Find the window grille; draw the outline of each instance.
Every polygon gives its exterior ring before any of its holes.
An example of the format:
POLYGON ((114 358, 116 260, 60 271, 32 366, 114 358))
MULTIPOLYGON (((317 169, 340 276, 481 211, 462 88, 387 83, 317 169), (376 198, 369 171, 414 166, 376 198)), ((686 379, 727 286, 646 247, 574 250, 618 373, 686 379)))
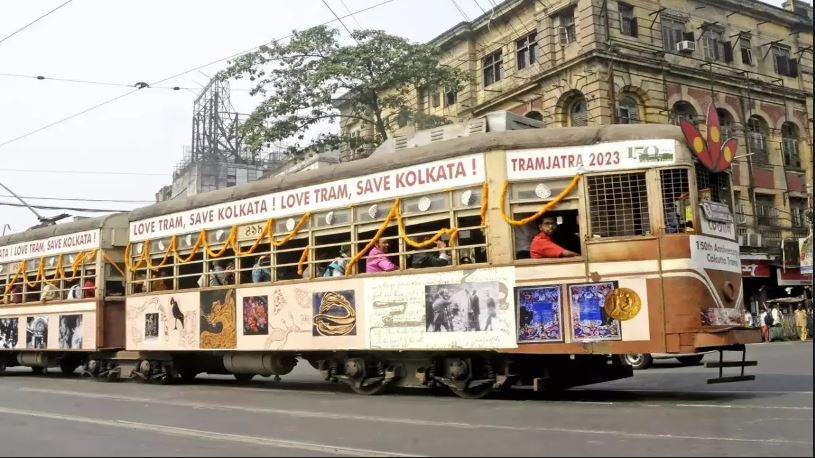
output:
POLYGON ((665 222, 665 229, 667 233, 683 232, 688 225, 692 220, 692 209, 689 191, 690 189, 687 169, 669 169, 659 171, 660 173, 663 201, 663 207, 665 222))
POLYGON ((724 172, 718 173, 712 173, 700 163, 696 161, 696 169, 697 189, 699 193, 699 201, 709 200, 720 203, 729 203, 730 185, 729 186, 730 179, 728 174, 724 172))
POLYGON ((592 237, 614 237, 643 235, 650 234, 650 228, 645 173, 640 173, 594 176, 588 177, 588 189, 592 237))

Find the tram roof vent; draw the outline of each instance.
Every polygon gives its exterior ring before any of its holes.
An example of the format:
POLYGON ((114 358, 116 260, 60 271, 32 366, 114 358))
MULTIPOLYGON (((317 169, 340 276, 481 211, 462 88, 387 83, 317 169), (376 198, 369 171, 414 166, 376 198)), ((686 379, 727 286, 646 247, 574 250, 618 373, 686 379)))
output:
POLYGON ((390 154, 403 149, 417 147, 440 141, 448 140, 483 133, 536 128, 540 128, 544 126, 542 122, 504 111, 497 111, 467 121, 435 127, 431 129, 419 130, 408 127, 402 129, 377 148, 371 156, 390 154))

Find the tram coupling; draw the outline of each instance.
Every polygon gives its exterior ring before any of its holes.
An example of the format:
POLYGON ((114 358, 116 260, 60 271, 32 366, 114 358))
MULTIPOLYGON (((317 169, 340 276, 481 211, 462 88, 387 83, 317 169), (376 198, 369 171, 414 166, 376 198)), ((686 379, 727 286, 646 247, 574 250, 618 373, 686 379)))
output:
POLYGON ((705 363, 705 368, 719 368, 718 377, 708 379, 706 383, 711 384, 726 383, 755 380, 755 375, 745 375, 745 367, 757 366, 757 361, 746 361, 746 346, 742 344, 731 345, 731 346, 711 348, 707 349, 718 351, 719 355, 719 360, 705 363), (741 352, 741 360, 731 361, 724 361, 724 351, 730 351, 741 352), (740 368, 740 375, 730 376, 724 376, 724 368, 740 368))

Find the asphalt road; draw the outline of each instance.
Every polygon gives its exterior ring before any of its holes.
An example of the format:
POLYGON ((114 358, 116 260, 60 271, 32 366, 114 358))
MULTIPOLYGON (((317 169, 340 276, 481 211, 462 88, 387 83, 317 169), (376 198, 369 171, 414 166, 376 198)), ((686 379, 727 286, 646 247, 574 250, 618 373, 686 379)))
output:
POLYGON ((125 382, 111 384, 55 375, 35 376, 25 369, 11 369, 0 377, 0 455, 167 456, 297 456, 350 455, 595 456, 813 456, 813 354, 811 341, 750 345, 747 359, 758 359, 759 367, 747 369, 758 376, 756 381, 716 385, 704 383, 714 370, 702 366, 682 367, 673 360, 658 361, 653 368, 636 372, 633 378, 576 389, 545 398, 521 391, 499 399, 465 400, 417 389, 372 397, 357 396, 344 386, 323 383, 306 363, 278 384, 263 378, 244 386, 226 377, 201 377, 189 385, 163 386, 125 382))

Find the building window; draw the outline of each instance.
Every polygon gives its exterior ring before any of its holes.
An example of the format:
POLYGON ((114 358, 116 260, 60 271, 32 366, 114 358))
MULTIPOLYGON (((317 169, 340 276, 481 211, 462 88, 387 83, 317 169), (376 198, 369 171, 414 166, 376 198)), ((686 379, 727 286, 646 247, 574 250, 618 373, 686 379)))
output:
POLYGON ((499 50, 487 56, 483 60, 483 68, 484 86, 486 87, 504 78, 504 71, 501 51, 499 50))
POLYGON ((758 225, 767 226, 777 226, 776 220, 778 216, 778 212, 775 206, 775 200, 773 195, 755 194, 755 211, 757 223, 758 225))
POLYGON ((796 59, 791 59, 790 56, 789 49, 785 47, 773 46, 772 49, 774 68, 775 72, 780 75, 792 77, 798 77, 798 63, 796 59))
POLYGON ((450 89, 445 92, 444 105, 444 107, 447 107, 453 105, 457 103, 457 91, 454 89, 450 89))
POLYGON ((632 96, 623 96, 618 105, 618 116, 617 123, 622 124, 630 124, 639 122, 638 103, 632 96))
POLYGON ((672 124, 676 125, 680 125, 680 121, 684 119, 685 120, 695 125, 695 120, 696 114, 695 110, 691 104, 684 101, 680 101, 675 103, 671 112, 671 120, 672 124))
POLYGON ((686 39, 685 28, 685 23, 672 19, 662 18, 661 22, 662 26, 663 40, 663 45, 665 50, 671 52, 676 52, 677 48, 676 47, 677 43, 686 39))
POLYGON ((740 37, 739 42, 742 63, 745 65, 753 65, 752 47, 750 39, 745 37, 740 37))
POLYGON ((803 198, 790 197, 790 214, 792 226, 796 228, 802 228, 807 226, 806 216, 807 206, 807 199, 803 198))
POLYGON ((524 116, 527 118, 532 119, 538 121, 543 121, 543 116, 540 112, 536 111, 531 111, 524 116))
POLYGON ((784 159, 784 164, 789 167, 800 168, 801 164, 799 152, 799 142, 797 128, 795 125, 789 122, 785 122, 782 126, 782 148, 784 159))
POLYGON ((431 95, 431 106, 434 108, 438 108, 440 105, 440 95, 438 91, 439 90, 434 90, 431 95))
POLYGON ((569 125, 572 127, 586 126, 588 125, 587 121, 588 117, 587 103, 584 97, 581 95, 574 100, 569 106, 569 125))
POLYGON ((725 51, 729 51, 729 47, 724 42, 722 36, 722 31, 709 28, 704 31, 702 37, 702 41, 704 58, 709 61, 717 61, 730 62, 727 58, 730 54, 725 51))
POLYGON ((717 109, 717 114, 719 118, 721 129, 721 135, 722 141, 735 137, 735 127, 734 129, 735 122, 733 117, 727 110, 723 109, 717 109))
POLYGON ((566 45, 576 41, 576 34, 574 14, 574 8, 569 8, 559 14, 558 13, 559 27, 558 25, 559 40, 561 45, 566 45))
POLYGON ((624 3, 618 3, 618 8, 620 20, 620 30, 623 35, 627 35, 633 37, 638 37, 637 19, 634 13, 634 7, 624 3))
POLYGON ((758 116, 754 116, 749 119, 747 137, 748 141, 749 151, 752 155, 752 162, 758 164, 769 164, 769 156, 767 146, 767 139, 769 131, 767 124, 763 119, 758 116))
POLYGON ((636 173, 592 176, 588 176, 588 189, 591 236, 596 237, 619 237, 645 235, 650 233, 649 211, 645 173, 636 173))
POLYGON ((516 41, 517 57, 517 68, 520 70, 537 62, 537 49, 536 32, 534 32, 521 39, 516 41))

